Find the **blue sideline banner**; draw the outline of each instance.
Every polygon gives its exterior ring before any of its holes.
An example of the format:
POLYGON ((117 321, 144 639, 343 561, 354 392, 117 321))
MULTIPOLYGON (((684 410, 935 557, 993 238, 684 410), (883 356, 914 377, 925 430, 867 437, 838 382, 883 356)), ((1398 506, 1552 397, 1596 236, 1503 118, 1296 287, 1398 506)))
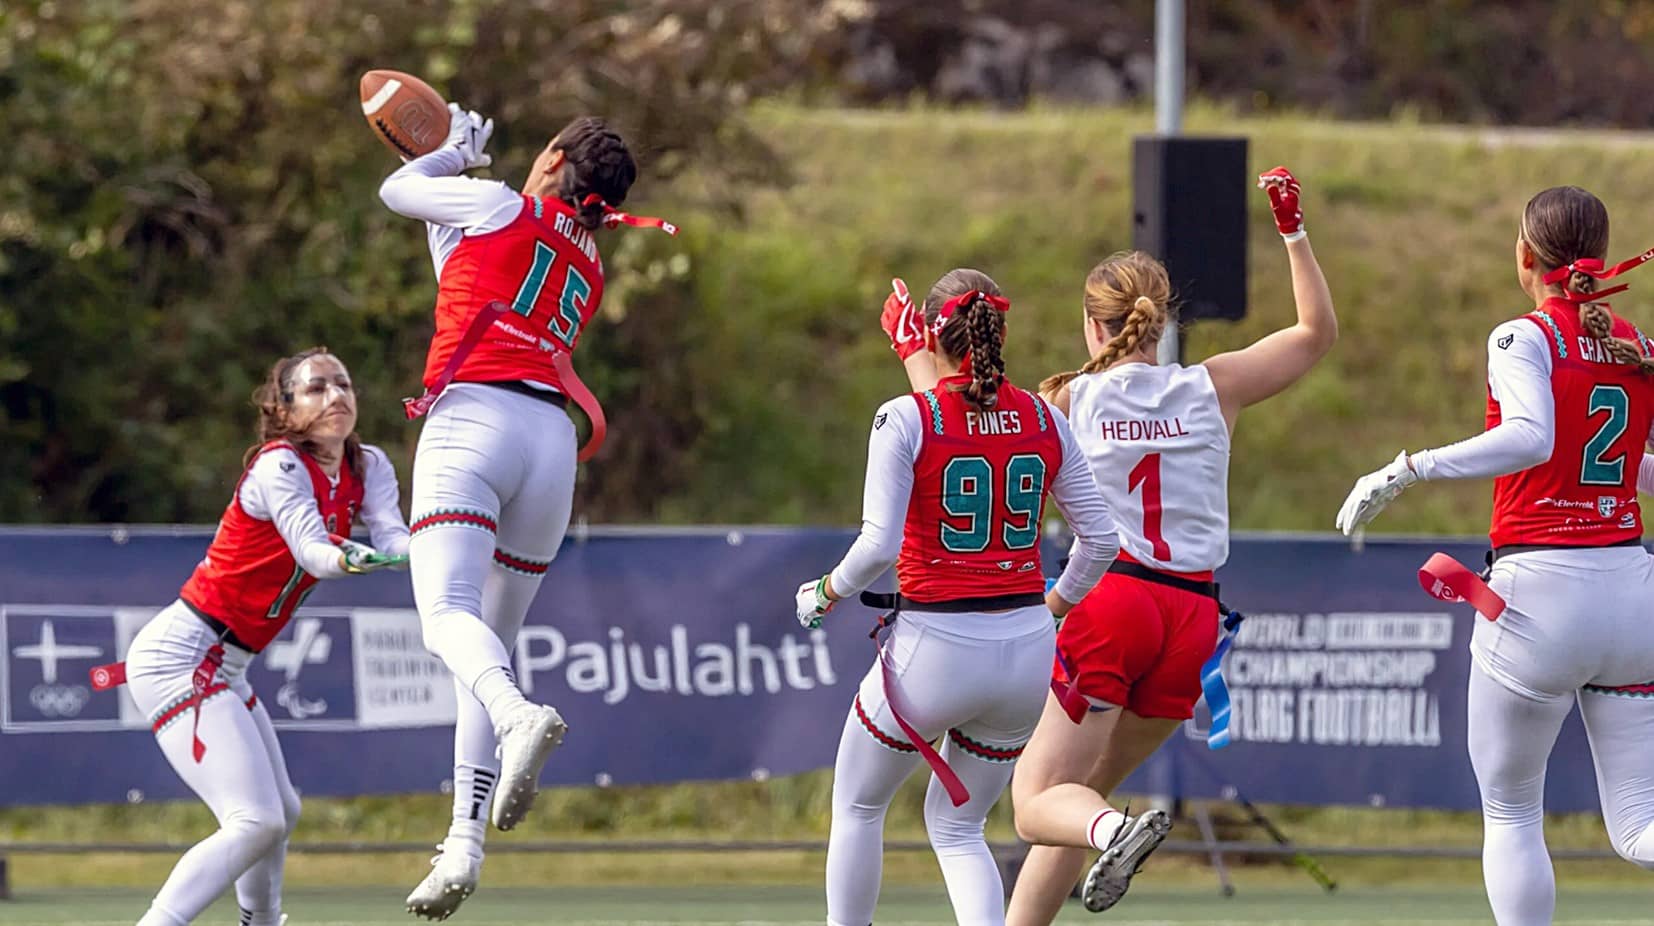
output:
MULTIPOLYGON (((532 699, 558 706, 572 730, 545 773, 547 785, 601 785, 767 777, 830 767, 849 702, 874 653, 866 634, 876 614, 848 602, 835 610, 822 631, 803 631, 791 616, 794 589, 838 561, 854 534, 843 530, 736 528, 727 530, 596 529, 570 538, 551 568, 515 650, 516 675, 532 699)), ((1226 664, 1233 698, 1233 745, 1215 753, 1205 748, 1205 708, 1126 785, 1131 792, 1308 804, 1475 808, 1476 791, 1464 744, 1470 610, 1436 603, 1417 587, 1416 569, 1437 548, 1475 565, 1483 553, 1475 543, 1371 542, 1360 553, 1334 538, 1240 537, 1220 577, 1226 602, 1250 615, 1226 664)), ((6 804, 79 803, 186 797, 125 691, 94 693, 87 682, 89 667, 119 659, 142 624, 173 599, 211 537, 201 529, 0 528, 0 777, 6 804)), ((322 583, 281 636, 254 660, 249 679, 275 720, 295 783, 310 796, 436 791, 448 780, 456 694, 444 668, 425 652, 406 574, 389 573, 322 583)), ((1554 811, 1596 808, 1595 783, 1582 730, 1576 718, 1565 727, 1550 769, 1548 801, 1554 811)))

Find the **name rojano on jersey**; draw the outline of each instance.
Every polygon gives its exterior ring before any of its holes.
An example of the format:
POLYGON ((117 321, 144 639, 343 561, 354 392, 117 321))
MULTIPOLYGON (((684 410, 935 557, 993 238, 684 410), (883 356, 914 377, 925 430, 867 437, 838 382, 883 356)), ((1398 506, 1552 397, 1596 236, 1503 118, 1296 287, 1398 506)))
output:
POLYGON ((579 224, 572 216, 560 212, 555 214, 553 224, 555 231, 562 235, 584 254, 587 260, 597 264, 599 258, 595 243, 588 230, 579 224))
POLYGON ((998 410, 985 412, 967 411, 965 415, 967 433, 971 435, 1013 435, 1022 433, 1022 426, 1020 412, 1012 410, 998 410))
POLYGON ((1171 419, 1123 420, 1105 420, 1098 423, 1099 435, 1106 440, 1129 441, 1148 441, 1188 436, 1189 432, 1185 428, 1180 418, 1171 419))

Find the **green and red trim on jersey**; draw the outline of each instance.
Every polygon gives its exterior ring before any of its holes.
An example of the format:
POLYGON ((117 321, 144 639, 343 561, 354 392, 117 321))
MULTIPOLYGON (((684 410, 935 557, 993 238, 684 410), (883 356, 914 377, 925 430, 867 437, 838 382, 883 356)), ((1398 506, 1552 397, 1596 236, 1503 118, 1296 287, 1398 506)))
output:
POLYGON ((525 576, 536 577, 544 576, 550 566, 550 560, 538 560, 517 556, 497 548, 494 553, 494 562, 508 571, 525 576))
POLYGON ((970 754, 990 762, 1014 762, 1022 754, 1025 745, 1014 747, 997 747, 972 739, 955 728, 949 730, 948 734, 953 743, 970 754))
POLYGON ((444 508, 431 511, 414 519, 410 526, 411 533, 416 534, 428 529, 437 527, 456 526, 484 530, 490 533, 497 533, 497 521, 493 515, 483 511, 472 509, 444 508))
POLYGON ((858 693, 852 706, 860 722, 871 737, 882 746, 899 753, 914 753, 918 751, 916 747, 911 744, 890 736, 877 728, 866 711, 858 693))

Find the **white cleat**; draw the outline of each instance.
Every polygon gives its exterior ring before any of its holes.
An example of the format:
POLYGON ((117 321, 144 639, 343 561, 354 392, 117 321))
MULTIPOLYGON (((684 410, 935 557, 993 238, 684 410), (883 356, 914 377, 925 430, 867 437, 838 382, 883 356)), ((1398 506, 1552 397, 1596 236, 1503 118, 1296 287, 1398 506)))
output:
POLYGON ((447 851, 443 844, 438 844, 439 854, 431 860, 432 869, 406 899, 406 907, 408 912, 420 917, 433 920, 446 920, 474 892, 479 881, 482 857, 461 851, 447 851))
POLYGON ((1149 855, 1165 840, 1171 829, 1170 817, 1163 811, 1151 809, 1136 817, 1128 817, 1088 874, 1083 885, 1082 898, 1085 908, 1091 912, 1102 912, 1114 906, 1126 893, 1131 879, 1149 855))
POLYGON ((537 794, 537 783, 543 767, 553 750, 562 742, 568 727, 557 711, 549 706, 526 703, 514 710, 496 730, 500 748, 501 765, 498 788, 492 803, 492 823, 501 831, 511 830, 525 817, 537 794))

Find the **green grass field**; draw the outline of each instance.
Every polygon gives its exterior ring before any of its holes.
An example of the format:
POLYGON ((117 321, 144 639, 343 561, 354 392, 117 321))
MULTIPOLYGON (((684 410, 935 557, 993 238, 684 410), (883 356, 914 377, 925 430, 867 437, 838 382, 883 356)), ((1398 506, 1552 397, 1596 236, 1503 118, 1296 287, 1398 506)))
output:
MULTIPOLYGON (((1167 887, 1144 883, 1108 914, 1094 918, 1074 901, 1059 919, 1058 923, 1159 924, 1389 924, 1413 926, 1450 926, 1487 922, 1489 913, 1479 889, 1348 889, 1330 895, 1308 888, 1239 889, 1235 897, 1223 898, 1214 890, 1167 887)), ((738 924, 787 926, 822 922, 825 910, 819 888, 750 886, 727 888, 701 885, 690 887, 483 888, 451 922, 481 924, 556 922, 565 926, 608 924, 738 924)), ((0 907, 0 921, 17 926, 75 923, 84 926, 129 925, 147 904, 148 892, 125 890, 30 893, 0 907)), ((418 922, 403 912, 399 890, 330 888, 291 891, 286 904, 293 926, 372 926, 418 922)), ((1556 922, 1560 924, 1653 924, 1647 892, 1601 888, 1562 894, 1556 922)), ((884 891, 877 920, 882 925, 953 923, 945 894, 938 888, 898 887, 884 891)), ((233 904, 220 904, 200 921, 232 923, 237 915, 233 904)))

